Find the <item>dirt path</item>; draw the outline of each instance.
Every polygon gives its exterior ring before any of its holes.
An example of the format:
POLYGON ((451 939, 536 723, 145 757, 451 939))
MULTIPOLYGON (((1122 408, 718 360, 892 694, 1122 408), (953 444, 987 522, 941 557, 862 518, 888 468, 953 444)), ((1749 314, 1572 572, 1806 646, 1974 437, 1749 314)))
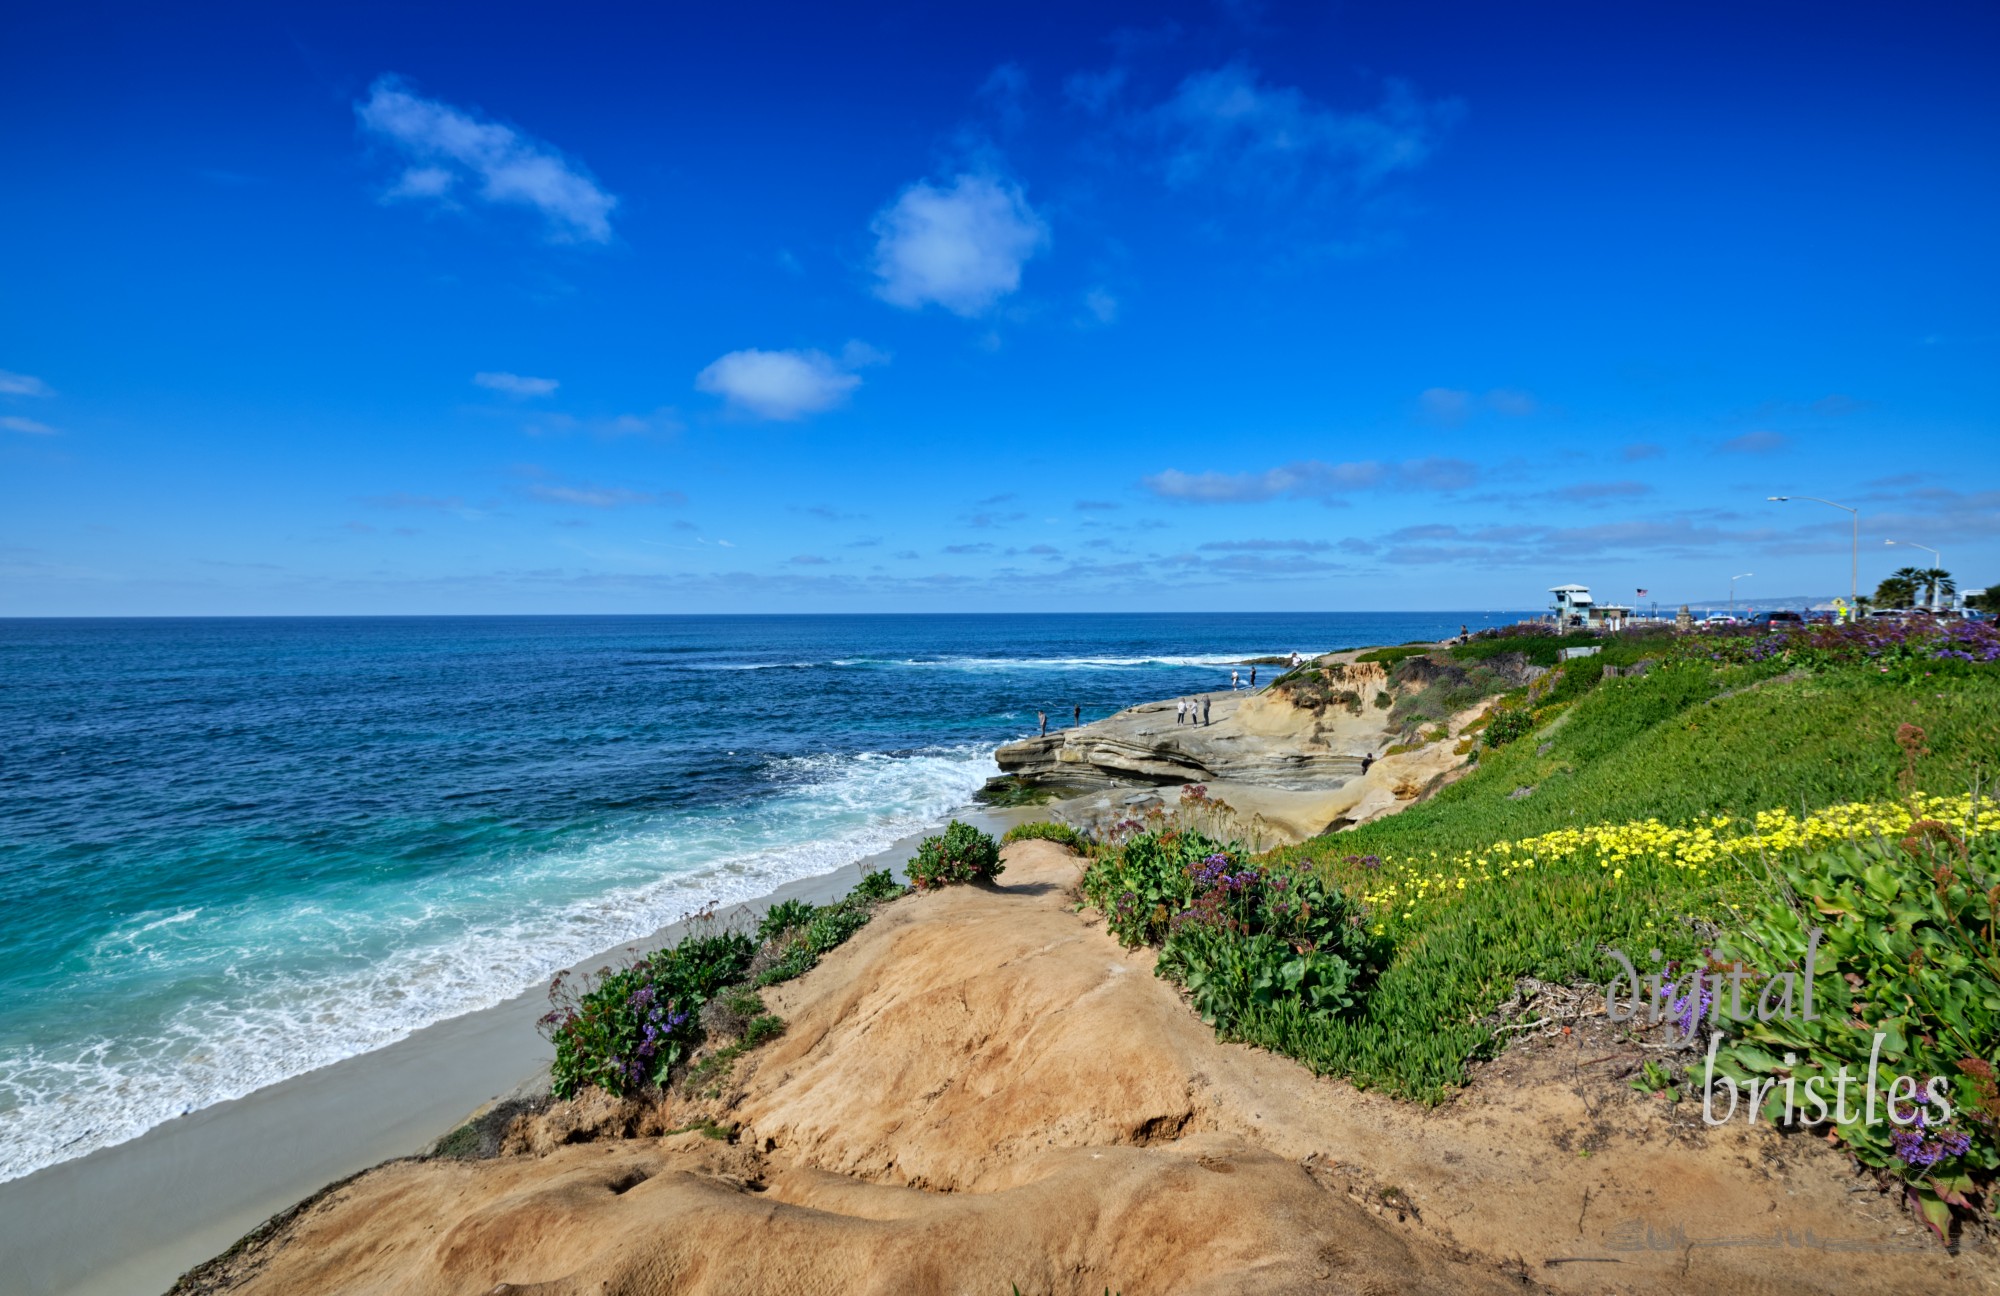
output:
POLYGON ((514 1142, 530 1149, 483 1162, 394 1162, 341 1187, 187 1289, 253 1293, 710 1292, 1123 1292, 1930 1292, 1995 1290, 1995 1257, 1981 1250, 1950 1257, 1874 1194, 1826 1147, 1748 1127, 1709 1130, 1615 1080, 1601 1042, 1572 1034, 1507 1053, 1452 1105, 1429 1112, 1311 1077, 1283 1058, 1217 1042, 1140 952, 1124 952, 1068 896, 1078 862, 1047 842, 1010 846, 1004 888, 954 890, 897 902, 808 976, 766 995, 791 1028, 744 1062, 719 1097, 645 1111, 595 1098, 523 1123, 514 1142), (668 1128, 702 1116, 741 1124, 734 1145, 693 1133, 574 1142, 597 1131, 668 1128))

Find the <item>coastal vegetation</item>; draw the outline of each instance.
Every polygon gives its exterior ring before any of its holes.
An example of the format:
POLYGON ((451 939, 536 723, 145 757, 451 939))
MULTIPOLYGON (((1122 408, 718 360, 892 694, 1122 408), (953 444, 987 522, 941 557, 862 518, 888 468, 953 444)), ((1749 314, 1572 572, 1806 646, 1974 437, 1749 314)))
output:
POLYGON ((746 1051, 783 1033, 783 1020, 766 1012, 755 991, 800 976, 867 923, 877 906, 906 892, 886 869, 868 875, 841 900, 820 907, 794 898, 770 907, 754 933, 714 930, 714 918, 702 915, 682 940, 620 969, 605 968, 578 984, 559 974, 550 990, 552 1007, 539 1024, 555 1047, 550 1086, 555 1097, 567 1100, 591 1085, 622 1097, 667 1086, 711 1037, 731 1039, 685 1072, 687 1083, 700 1086, 746 1051))
POLYGON ((1049 840, 1065 846, 1081 854, 1090 852, 1091 846, 1089 839, 1070 825, 1049 820, 1040 820, 1015 825, 1006 830, 1001 839, 1002 844, 1025 840, 1049 840))
POLYGON ((1722 1065, 1741 1078, 1789 1079, 1867 1062, 1878 1031, 1877 1062, 1948 1085, 1953 1122, 1932 1107, 1928 1128, 1838 1127, 1834 1134, 1865 1164, 1904 1178, 1913 1208, 1935 1228, 2000 1166, 2000 950, 1994 932, 2000 886, 2000 816, 1988 791, 2000 742, 2000 637, 1979 626, 1814 627, 1774 634, 1589 636, 1599 654, 1564 661, 1555 635, 1495 635, 1391 664, 1417 691, 1491 686, 1467 668, 1505 669, 1508 654, 1551 668, 1505 690, 1467 775, 1401 814, 1259 856, 1170 821, 1139 825, 1087 869, 1082 890, 1122 941, 1160 947, 1159 973, 1178 981, 1223 1036, 1273 1049, 1321 1072, 1422 1102, 1444 1101, 1506 1038, 1496 1011, 1522 984, 1603 985, 1615 971, 1607 950, 1654 951, 1670 967, 1797 968, 1809 925, 1829 930, 1823 1001, 1839 1010, 1817 1033, 1788 1033, 1797 1023, 1752 1023, 1734 1031, 1722 1065))
POLYGON ((943 834, 926 838, 920 843, 916 856, 905 868, 911 884, 919 890, 931 890, 947 885, 992 882, 1003 870, 998 845, 991 836, 954 818, 943 834))

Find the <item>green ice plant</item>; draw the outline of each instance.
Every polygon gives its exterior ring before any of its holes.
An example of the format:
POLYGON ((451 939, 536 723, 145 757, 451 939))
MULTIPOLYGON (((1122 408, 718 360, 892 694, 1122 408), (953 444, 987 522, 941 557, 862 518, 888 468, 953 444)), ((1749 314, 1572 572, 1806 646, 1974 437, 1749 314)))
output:
POLYGON ((2000 1060, 2000 947, 1994 930, 2000 898, 2000 838, 1989 832, 1962 841, 1941 824, 1925 822, 1900 841, 1853 841, 1817 851, 1775 870, 1770 898, 1723 940, 1719 959, 1767 975, 1802 971, 1814 929, 1823 933, 1814 961, 1814 1021, 1797 1014, 1724 1021, 1731 1040, 1718 1056, 1716 1074, 1740 1083, 1779 1081, 1763 1099, 1761 1115, 1776 1124, 1786 1119, 1786 1101, 1816 1077, 1821 1091, 1832 1092, 1836 1073, 1912 1077, 1918 1092, 1888 1109, 1898 1120, 1834 1122, 1830 1128, 1860 1162, 1901 1178, 1911 1207, 1941 1238, 1948 1231, 1952 1207, 1968 1208, 2000 1165, 2000 1090, 1994 1071, 2000 1060), (1947 1097, 1949 1117, 1933 1095, 1947 1097))

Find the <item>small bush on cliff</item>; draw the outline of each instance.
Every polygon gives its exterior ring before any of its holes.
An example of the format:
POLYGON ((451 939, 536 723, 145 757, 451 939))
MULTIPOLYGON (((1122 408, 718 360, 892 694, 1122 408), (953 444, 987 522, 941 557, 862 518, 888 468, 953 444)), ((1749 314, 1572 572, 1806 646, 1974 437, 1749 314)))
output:
POLYGON ((829 906, 814 906, 788 901, 797 908, 788 911, 786 924, 766 931, 760 926, 764 944, 750 978, 757 987, 771 986, 804 974, 817 964, 821 957, 842 944, 870 920, 876 901, 859 894, 859 887, 846 898, 829 906))
POLYGON ((1245 1016, 1283 1001, 1295 1003, 1311 1016, 1337 1015, 1352 1006, 1371 960, 1371 945, 1355 903, 1310 871, 1257 870, 1240 863, 1242 852, 1194 832, 1143 833, 1087 870, 1083 885, 1085 897, 1105 914, 1110 928, 1125 945, 1154 944, 1162 949, 1155 972, 1184 986, 1204 1019, 1231 1036, 1245 1016))
POLYGON ((917 855, 905 869, 911 883, 920 890, 932 890, 945 885, 992 881, 1003 871, 997 844, 991 836, 963 822, 952 820, 943 835, 926 838, 920 843, 917 855))
POLYGON ((551 1073, 553 1095, 566 1100, 592 1084, 622 1097, 665 1084, 711 1033, 739 1036, 711 1071, 782 1032, 782 1020, 765 1012, 752 987, 768 986, 801 975, 867 923, 878 905, 906 892, 886 869, 867 875, 843 900, 821 907, 797 899, 774 905, 759 921, 756 938, 737 932, 701 932, 622 969, 603 969, 582 986, 559 974, 550 988, 551 1009, 538 1024, 557 1049, 551 1073))
POLYGON ((1531 712, 1520 707, 1503 707, 1491 713, 1484 729, 1483 741, 1486 748, 1498 748, 1526 736, 1534 731, 1536 723, 1531 712))
POLYGON ((661 1083, 701 1040, 698 1014, 705 1003, 749 966, 756 945, 743 933, 727 933, 691 936, 622 970, 603 970, 593 988, 574 993, 560 975, 551 989, 552 1010, 541 1019, 541 1026, 557 1050, 551 1073, 554 1096, 566 1099, 592 1083, 618 1095, 661 1083))
POLYGON ((892 900, 906 894, 909 888, 895 881, 893 874, 888 868, 866 874, 850 893, 850 897, 858 897, 877 902, 892 900))
POLYGON ((1087 852, 1089 843, 1077 830, 1069 825, 1046 820, 1018 824, 1008 829, 1001 839, 1004 844, 1024 840, 1049 840, 1081 853, 1087 852))

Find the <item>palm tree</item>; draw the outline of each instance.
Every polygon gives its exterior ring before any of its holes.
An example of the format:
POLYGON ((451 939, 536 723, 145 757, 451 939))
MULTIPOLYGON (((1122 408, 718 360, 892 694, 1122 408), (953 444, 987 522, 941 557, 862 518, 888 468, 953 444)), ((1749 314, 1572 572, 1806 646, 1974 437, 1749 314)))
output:
POLYGON ((1923 591, 1925 605, 1935 607, 1940 598, 1947 603, 1956 592, 1956 585, 1950 573, 1940 568, 1929 568, 1918 573, 1917 580, 1923 591))
POLYGON ((1905 567, 1891 574, 1880 583, 1872 600, 1877 606, 1887 608, 1902 608, 1911 606, 1916 600, 1917 591, 1922 583, 1922 571, 1913 567, 1905 567))

